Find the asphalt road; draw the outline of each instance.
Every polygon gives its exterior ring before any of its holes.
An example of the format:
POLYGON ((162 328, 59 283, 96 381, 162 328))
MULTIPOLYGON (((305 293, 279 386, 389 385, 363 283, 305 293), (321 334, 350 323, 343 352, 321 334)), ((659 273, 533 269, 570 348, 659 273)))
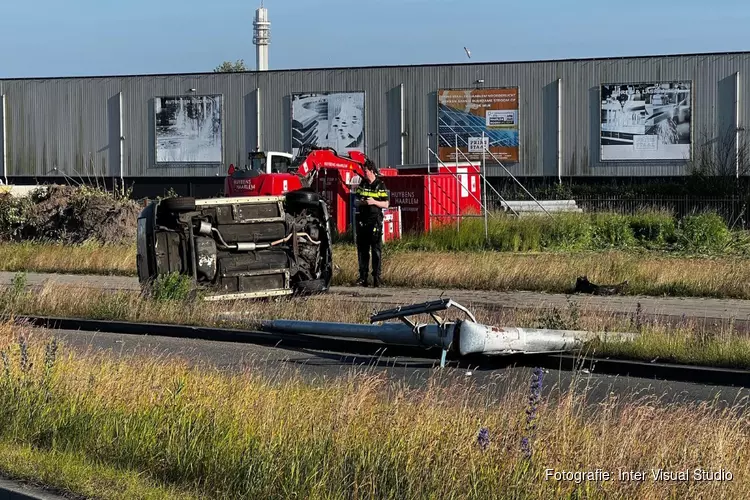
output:
MULTIPOLYGON (((426 358, 390 358, 284 348, 272 348, 250 344, 228 343, 195 339, 132 336, 102 332, 92 333, 64 330, 55 330, 77 349, 93 348, 117 355, 143 354, 151 358, 158 355, 183 357, 194 363, 207 363, 221 370, 237 370, 251 365, 269 375, 298 373, 305 379, 327 378, 344 375, 354 368, 371 370, 415 386, 423 385, 436 368, 437 356, 426 358)), ((370 289, 337 287, 331 292, 346 300, 370 300, 384 304, 416 302, 437 298, 442 294, 470 306, 535 308, 567 303, 567 296, 561 295, 524 292, 476 292, 456 290, 416 290, 389 288, 370 289)), ((577 383, 588 385, 589 397, 596 401, 612 390, 621 395, 634 394, 657 396, 668 402, 710 401, 717 398, 731 404, 748 391, 742 389, 584 373, 577 373, 577 383)), ((709 317, 727 319, 741 311, 750 318, 750 301, 640 297, 581 297, 577 300, 582 309, 590 307, 631 313, 639 301, 648 312, 683 314, 689 317, 709 317)), ((499 361, 495 366, 450 368, 445 371, 444 380, 470 380, 492 392, 501 393, 509 388, 527 384, 531 369, 526 366, 506 366, 505 361, 499 361)), ((137 279, 126 277, 27 273, 28 285, 40 285, 47 281, 88 288, 140 290, 137 279)), ((569 387, 575 375, 568 371, 550 370, 546 377, 546 390, 569 387)), ((0 286, 10 284, 16 273, 0 272, 0 286)))
MULTIPOLYGON (((331 293, 343 300, 356 300, 386 307, 395 303, 417 303, 442 297, 448 297, 468 307, 542 309, 554 307, 566 308, 572 296, 563 294, 553 294, 533 292, 500 292, 445 289, 365 288, 337 286, 332 288, 331 293)), ((733 299, 691 298, 632 296, 595 296, 577 295, 573 297, 581 310, 595 310, 607 313, 634 314, 639 303, 644 316, 670 316, 674 318, 700 319, 715 323, 734 321, 737 327, 744 325, 750 329, 750 301, 733 299)), ((47 281, 95 289, 140 290, 137 279, 132 277, 28 273, 27 280, 28 285, 40 285, 47 281)), ((9 285, 16 273, 0 272, 0 285, 9 285)))
MULTIPOLYGON (((267 347, 250 344, 152 336, 121 335, 104 332, 87 332, 68 330, 42 330, 46 333, 54 335, 78 352, 98 352, 117 357, 143 356, 149 360, 175 358, 183 359, 192 364, 225 371, 255 370, 276 379, 298 376, 308 381, 325 380, 345 376, 354 370, 386 375, 391 381, 404 383, 412 387, 423 387, 431 376, 438 376, 441 384, 468 383, 481 389, 486 396, 493 399, 512 389, 529 386, 532 368, 499 359, 493 366, 452 365, 440 371, 437 356, 420 358, 360 355, 291 348, 267 347)), ((595 403, 611 392, 616 392, 623 402, 631 395, 657 397, 664 403, 689 403, 715 401, 722 407, 734 405, 750 393, 747 389, 604 375, 593 373, 546 370, 544 378, 544 394, 556 398, 560 393, 574 385, 580 389, 586 388, 588 402, 595 403)))

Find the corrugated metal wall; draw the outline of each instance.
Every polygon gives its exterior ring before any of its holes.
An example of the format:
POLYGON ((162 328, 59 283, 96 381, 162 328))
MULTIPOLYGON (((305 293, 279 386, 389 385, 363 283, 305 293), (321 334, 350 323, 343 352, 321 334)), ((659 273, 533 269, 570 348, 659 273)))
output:
MULTIPOLYGON (((184 95, 194 88, 197 94, 222 94, 224 98, 224 164, 243 164, 247 151, 255 148, 259 135, 261 149, 291 151, 291 93, 300 92, 360 90, 366 92, 366 152, 381 165, 396 164, 401 160, 401 83, 404 95, 404 164, 416 164, 429 162, 427 148, 437 149, 436 137, 427 137, 437 132, 437 90, 441 88, 470 88, 478 78, 484 80, 483 87, 519 86, 520 163, 509 167, 515 176, 558 176, 557 151, 557 79, 561 79, 561 176, 668 176, 685 174, 685 166, 679 162, 599 162, 599 87, 604 83, 693 80, 693 144, 715 139, 719 128, 734 122, 735 73, 740 73, 740 102, 739 123, 742 128, 750 111, 748 99, 750 68, 750 53, 677 56, 518 63, 304 70, 255 73, 7 80, 0 80, 0 95, 6 95, 7 172, 9 176, 120 176, 120 150, 122 146, 124 177, 223 176, 224 166, 159 167, 155 165, 154 96, 184 95), (256 89, 260 89, 260 132, 256 125, 256 89), (120 141, 119 122, 122 117, 124 139, 120 141), (119 92, 123 103, 120 113, 119 92)), ((487 174, 505 175, 501 168, 494 167, 487 174)))

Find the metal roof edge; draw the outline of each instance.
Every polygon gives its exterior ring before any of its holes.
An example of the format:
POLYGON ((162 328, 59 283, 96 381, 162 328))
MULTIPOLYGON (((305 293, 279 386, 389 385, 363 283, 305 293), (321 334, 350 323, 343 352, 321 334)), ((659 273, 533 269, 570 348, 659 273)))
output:
MULTIPOLYGON (((294 68, 260 71, 255 70, 233 73, 257 76, 273 73, 284 73, 314 71, 347 71, 389 69, 448 67, 464 66, 469 67, 495 65, 528 64, 566 63, 583 62, 648 59, 653 58, 677 58, 736 55, 734 56, 750 56, 750 51, 726 51, 724 52, 706 52, 675 54, 657 54, 633 56, 616 56, 577 58, 501 61, 493 61, 462 63, 439 63, 355 66, 294 68)), ((68 76, 58 76, 10 77, 0 78, 0 82, 44 80, 85 80, 98 79, 160 77, 198 77, 210 75, 226 75, 232 73, 224 73, 210 71, 204 72, 157 73, 68 76)))

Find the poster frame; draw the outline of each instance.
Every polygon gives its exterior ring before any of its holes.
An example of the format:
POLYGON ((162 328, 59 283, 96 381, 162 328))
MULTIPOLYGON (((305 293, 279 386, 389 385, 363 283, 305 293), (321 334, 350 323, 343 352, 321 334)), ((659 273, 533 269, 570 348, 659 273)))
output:
POLYGON ((153 113, 152 117, 154 128, 153 144, 154 150, 154 164, 159 167, 177 167, 181 166, 192 167, 208 166, 212 167, 224 165, 226 152, 225 145, 226 136, 225 111, 225 97, 223 93, 192 94, 157 95, 153 97, 153 113), (159 99, 201 98, 202 97, 219 97, 221 100, 221 158, 217 161, 158 161, 158 145, 157 122, 156 100, 159 99))
MULTIPOLYGON (((435 153, 438 160, 446 164, 471 165, 482 160, 473 160, 468 162, 462 157, 460 161, 443 160, 440 156, 440 138, 439 134, 440 120, 439 109, 441 92, 446 91, 468 91, 499 90, 515 90, 517 102, 517 127, 518 131, 517 160, 505 160, 499 159, 502 164, 512 164, 514 165, 522 163, 522 135, 521 90, 520 85, 498 85, 490 87, 453 87, 437 88, 435 94, 436 116, 436 149, 435 153)), ((492 155, 485 155, 487 164, 497 164, 492 155)), ((465 156, 469 156, 467 143, 466 148, 465 156)))
POLYGON ((688 79, 657 79, 650 81, 624 81, 619 83, 605 82, 598 83, 598 96, 597 111, 598 115, 597 130, 597 138, 599 154, 598 159, 600 164, 612 163, 623 164, 641 164, 644 162, 657 162, 660 164, 683 164, 692 161, 694 157, 695 137, 695 104, 696 100, 695 96, 695 81, 692 78, 688 79), (629 159, 603 159, 602 130, 603 121, 602 118, 602 105, 603 95, 602 90, 604 86, 616 85, 620 86, 635 85, 647 85, 670 84, 673 83, 690 83, 690 136, 689 153, 688 158, 676 159, 678 158, 664 159, 635 158, 629 159))
MULTIPOLYGON (((299 91, 289 93, 289 141, 289 153, 294 155, 294 140, 293 135, 294 125, 294 95, 311 94, 325 95, 338 94, 363 94, 363 107, 362 116, 364 139, 363 137, 362 153, 367 156, 368 133, 367 126, 368 93, 363 89, 357 90, 321 90, 299 91)), ((348 155, 345 152, 335 151, 339 155, 348 155)))

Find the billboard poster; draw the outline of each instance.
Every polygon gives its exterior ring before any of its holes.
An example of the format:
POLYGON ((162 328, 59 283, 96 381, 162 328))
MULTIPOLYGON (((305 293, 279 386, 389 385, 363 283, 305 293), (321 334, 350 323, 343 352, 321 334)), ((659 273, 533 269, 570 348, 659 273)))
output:
POLYGON ((609 84, 601 86, 601 132, 600 136, 601 160, 688 160, 691 155, 691 117, 692 113, 691 82, 673 82, 669 83, 609 84))
POLYGON ((221 95, 155 97, 156 163, 222 163, 222 128, 223 99, 221 95))
POLYGON ((482 160, 482 132, 484 132, 485 144, 492 154, 486 154, 486 162, 494 162, 492 155, 498 160, 514 163, 519 161, 518 87, 509 88, 463 89, 442 89, 438 91, 438 156, 442 162, 461 162, 482 160), (456 154, 456 134, 460 153, 456 154))
POLYGON ((295 156, 303 145, 313 145, 321 147, 332 147, 340 154, 345 155, 351 151, 358 151, 365 154, 365 129, 364 125, 365 99, 365 92, 322 92, 318 93, 298 93, 292 95, 292 151, 295 156))

